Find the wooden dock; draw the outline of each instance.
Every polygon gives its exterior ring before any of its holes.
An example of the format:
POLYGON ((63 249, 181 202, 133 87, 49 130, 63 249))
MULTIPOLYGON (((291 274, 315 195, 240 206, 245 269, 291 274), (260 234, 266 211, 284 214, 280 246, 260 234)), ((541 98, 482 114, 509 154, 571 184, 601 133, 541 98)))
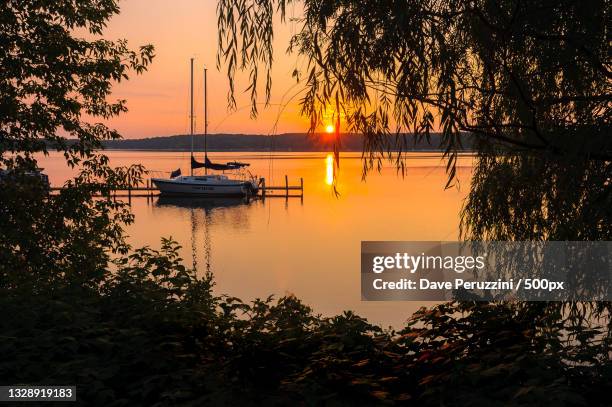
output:
POLYGON ((303 198, 304 192, 304 185, 303 178, 300 178, 300 185, 292 186, 289 183, 287 174, 285 177, 285 184, 280 186, 267 186, 264 179, 263 185, 260 186, 259 193, 262 197, 270 196, 293 197, 298 197, 303 198), (290 191, 299 191, 299 193, 290 194, 290 191), (281 194, 276 193, 273 191, 282 191, 281 194))
MULTIPOLYGON (((259 190, 257 196, 258 196, 264 199, 268 197, 281 197, 288 198, 292 197, 303 198, 304 194, 304 185, 303 178, 300 178, 300 185, 290 185, 287 174, 285 176, 285 181, 284 185, 269 186, 265 184, 265 179, 259 190)), ((129 198, 136 197, 152 197, 160 195, 159 191, 154 185, 150 179, 147 179, 145 185, 136 185, 132 187, 121 189, 115 189, 110 192, 113 197, 125 197, 129 198)), ((53 192, 61 191, 64 187, 52 187, 49 189, 53 192)))

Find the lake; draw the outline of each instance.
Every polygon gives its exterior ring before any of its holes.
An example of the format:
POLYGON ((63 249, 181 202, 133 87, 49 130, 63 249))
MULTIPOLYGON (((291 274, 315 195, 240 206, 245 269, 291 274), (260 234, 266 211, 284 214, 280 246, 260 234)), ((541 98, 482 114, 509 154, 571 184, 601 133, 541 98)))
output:
MULTIPOLYGON (((283 185, 286 174, 290 184, 298 184, 301 176, 304 180, 304 198, 270 198, 248 202, 240 200, 191 201, 187 199, 132 198, 131 202, 136 221, 126 229, 132 246, 160 247, 160 237, 172 237, 183 246, 181 253, 187 265, 194 264, 200 274, 209 268, 214 274, 217 293, 239 297, 245 301, 275 295, 294 294, 319 313, 330 317, 345 310, 352 310, 372 322, 386 326, 400 327, 410 314, 427 303, 409 302, 362 302, 360 292, 360 245, 362 240, 458 240, 459 213, 469 188, 473 157, 465 155, 459 159, 458 186, 445 190, 446 179, 445 164, 439 153, 414 153, 409 156, 406 172, 403 177, 387 162, 380 172, 373 171, 362 181, 362 161, 358 153, 342 153, 339 168, 336 173, 338 194, 334 193, 332 184, 334 167, 332 156, 325 153, 211 153, 211 160, 223 162, 234 160, 250 162, 252 173, 266 178, 267 185, 283 185)), ((188 173, 189 152, 161 152, 107 151, 113 165, 144 164, 154 177, 181 167, 184 174, 188 173)), ((54 186, 60 186, 71 174, 60 155, 53 154, 40 160, 39 165, 44 168, 54 186)))

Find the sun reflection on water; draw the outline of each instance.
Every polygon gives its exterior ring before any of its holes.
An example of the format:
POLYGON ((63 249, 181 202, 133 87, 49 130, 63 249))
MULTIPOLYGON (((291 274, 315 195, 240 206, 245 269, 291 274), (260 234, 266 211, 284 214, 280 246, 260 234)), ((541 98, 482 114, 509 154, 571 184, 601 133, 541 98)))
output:
POLYGON ((334 159, 332 154, 327 154, 325 161, 326 161, 326 177, 325 181, 327 185, 332 185, 334 180, 334 159))

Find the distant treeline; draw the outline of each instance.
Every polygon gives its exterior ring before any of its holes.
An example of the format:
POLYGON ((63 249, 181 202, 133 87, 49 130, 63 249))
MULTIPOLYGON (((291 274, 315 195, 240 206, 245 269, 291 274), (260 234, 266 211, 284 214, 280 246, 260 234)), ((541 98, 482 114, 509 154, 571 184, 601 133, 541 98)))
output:
MULTIPOLYGON (((308 135, 304 133, 285 133, 275 136, 240 134, 209 134, 207 140, 207 147, 209 151, 279 151, 283 152, 292 151, 308 152, 313 151, 328 151, 333 149, 334 136, 326 134, 308 135)), ((191 135, 175 135, 171 136, 107 141, 104 144, 107 149, 136 150, 154 150, 187 151, 191 149, 191 135)), ((406 135, 406 150, 424 151, 429 150, 440 150, 440 142, 441 134, 432 134, 429 141, 425 140, 417 141, 410 135, 406 135)), ((347 152, 362 151, 363 145, 363 136, 354 134, 340 134, 340 149, 347 152)), ((204 135, 196 135, 194 139, 195 150, 204 151, 204 135)), ((469 150, 472 144, 466 135, 465 148, 469 150)))

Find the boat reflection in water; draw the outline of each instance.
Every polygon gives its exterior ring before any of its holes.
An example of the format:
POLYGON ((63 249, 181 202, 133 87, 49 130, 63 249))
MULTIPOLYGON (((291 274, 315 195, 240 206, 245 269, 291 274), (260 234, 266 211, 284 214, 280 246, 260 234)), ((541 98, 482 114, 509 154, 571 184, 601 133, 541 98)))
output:
POLYGON ((243 231, 249 229, 248 212, 249 208, 258 202, 246 197, 203 198, 160 196, 155 203, 154 208, 158 210, 171 210, 180 212, 179 216, 189 215, 191 230, 191 245, 192 267, 200 273, 210 274, 212 269, 213 229, 215 224, 221 224, 225 227, 232 226, 243 231))
POLYGON ((160 207, 169 206, 184 208, 211 210, 218 208, 225 208, 249 205, 254 201, 244 197, 210 197, 196 198, 188 196, 161 196, 157 199, 156 206, 160 207))

